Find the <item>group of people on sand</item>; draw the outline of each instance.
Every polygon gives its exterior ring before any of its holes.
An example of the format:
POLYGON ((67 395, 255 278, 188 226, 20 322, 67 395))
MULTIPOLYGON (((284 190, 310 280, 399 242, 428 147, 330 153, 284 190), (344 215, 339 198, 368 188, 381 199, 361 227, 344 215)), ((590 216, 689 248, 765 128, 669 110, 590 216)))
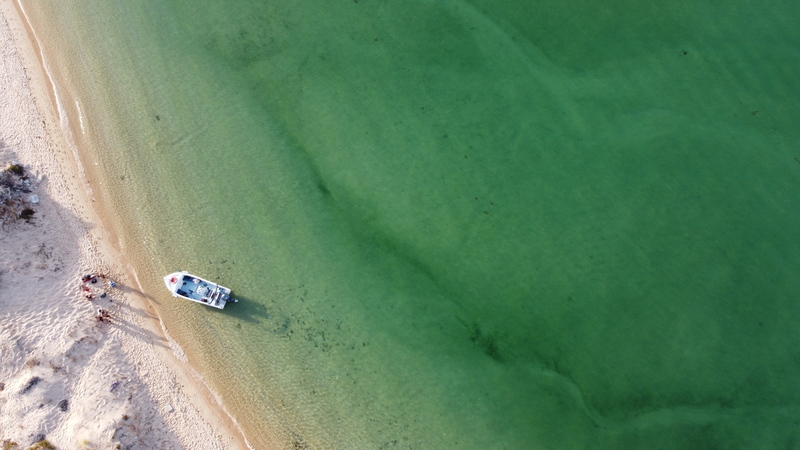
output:
MULTIPOLYGON (((97 284, 99 280, 106 280, 107 276, 102 273, 89 273, 81 277, 81 281, 80 288, 82 293, 84 293, 84 298, 89 301, 95 300, 97 297, 93 291, 91 285, 97 284)), ((98 322, 106 323, 110 323, 110 317, 108 311, 98 307, 96 313, 95 317, 98 322)), ((116 283, 112 280, 108 279, 110 288, 116 287, 116 283)), ((99 298, 105 298, 107 294, 104 289, 99 298)))
POLYGON ((105 310, 101 308, 97 308, 95 317, 98 322, 106 323, 110 323, 110 316, 107 310, 105 310))
MULTIPOLYGON (((96 298, 89 284, 95 284, 101 279, 105 280, 108 277, 102 273, 91 273, 81 276, 81 282, 80 287, 82 292, 86 292, 85 297, 88 300, 92 300, 96 298)), ((116 283, 112 280, 109 279, 109 286, 112 288, 116 287, 116 283)), ((105 297, 106 293, 104 291, 101 295, 101 298, 105 297)))

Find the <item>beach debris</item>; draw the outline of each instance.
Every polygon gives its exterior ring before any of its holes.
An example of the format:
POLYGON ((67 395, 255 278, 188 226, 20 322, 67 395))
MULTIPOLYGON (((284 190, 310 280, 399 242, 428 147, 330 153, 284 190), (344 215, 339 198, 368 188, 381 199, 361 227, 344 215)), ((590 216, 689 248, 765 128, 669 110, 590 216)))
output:
POLYGON ((172 406, 168 404, 167 406, 166 404, 166 410, 169 414, 170 413, 174 410, 172 406))
POLYGON ((110 392, 112 392, 120 385, 120 381, 114 381, 111 386, 110 388, 110 392))
POLYGON ((67 412, 68 410, 68 400, 66 399, 62 399, 58 404, 59 409, 63 412, 67 412))
POLYGON ((5 388, 5 383, 1 382, 0 383, 0 391, 3 391, 5 388))
POLYGON ((35 386, 43 379, 37 376, 33 376, 28 382, 25 387, 24 387, 20 393, 23 394, 27 393, 29 391, 35 386))
POLYGON ((33 204, 37 204, 39 203, 39 199, 38 195, 34 194, 33 194, 29 196, 29 202, 33 204))

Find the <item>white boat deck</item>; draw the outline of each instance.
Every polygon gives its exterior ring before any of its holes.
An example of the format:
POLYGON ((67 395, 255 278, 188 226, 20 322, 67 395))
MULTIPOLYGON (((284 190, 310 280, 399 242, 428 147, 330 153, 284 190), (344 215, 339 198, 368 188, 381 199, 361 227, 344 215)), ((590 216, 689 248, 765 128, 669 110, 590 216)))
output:
POLYGON ((165 284, 174 296, 181 297, 199 303, 214 307, 222 310, 227 302, 237 300, 229 299, 230 293, 230 289, 224 287, 186 272, 177 272, 164 277, 165 284))

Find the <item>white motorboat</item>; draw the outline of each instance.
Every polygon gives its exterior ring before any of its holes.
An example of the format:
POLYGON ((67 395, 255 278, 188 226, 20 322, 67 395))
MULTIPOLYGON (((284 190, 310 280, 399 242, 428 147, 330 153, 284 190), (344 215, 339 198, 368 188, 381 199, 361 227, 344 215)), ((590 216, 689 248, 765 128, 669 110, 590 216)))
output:
POLYGON ((216 308, 223 309, 228 302, 237 302, 238 300, 230 297, 231 289, 225 287, 218 284, 188 273, 187 271, 180 271, 167 275, 163 278, 168 290, 175 296, 216 308))

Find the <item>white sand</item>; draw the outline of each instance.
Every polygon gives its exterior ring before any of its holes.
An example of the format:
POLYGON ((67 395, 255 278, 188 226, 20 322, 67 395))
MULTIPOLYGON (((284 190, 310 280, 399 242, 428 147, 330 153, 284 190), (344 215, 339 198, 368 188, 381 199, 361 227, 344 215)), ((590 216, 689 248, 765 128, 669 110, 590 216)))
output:
POLYGON ((25 24, 11 1, 1 1, 0 10, 0 168, 4 168, 12 161, 18 161, 31 177, 31 189, 39 198, 31 224, 21 220, 6 221, 0 232, 0 384, 0 441, 17 442, 22 449, 43 438, 59 448, 207 449, 244 448, 247 443, 193 371, 177 359, 155 313, 137 287, 132 271, 115 251, 113 236, 95 211, 77 161, 67 145, 56 114, 46 78, 25 24), (88 301, 80 289, 80 275, 91 272, 103 272, 119 284, 112 289, 106 279, 89 285, 96 295, 107 292, 107 297, 88 301), (97 307, 109 310, 111 323, 98 323, 94 317, 97 307))

